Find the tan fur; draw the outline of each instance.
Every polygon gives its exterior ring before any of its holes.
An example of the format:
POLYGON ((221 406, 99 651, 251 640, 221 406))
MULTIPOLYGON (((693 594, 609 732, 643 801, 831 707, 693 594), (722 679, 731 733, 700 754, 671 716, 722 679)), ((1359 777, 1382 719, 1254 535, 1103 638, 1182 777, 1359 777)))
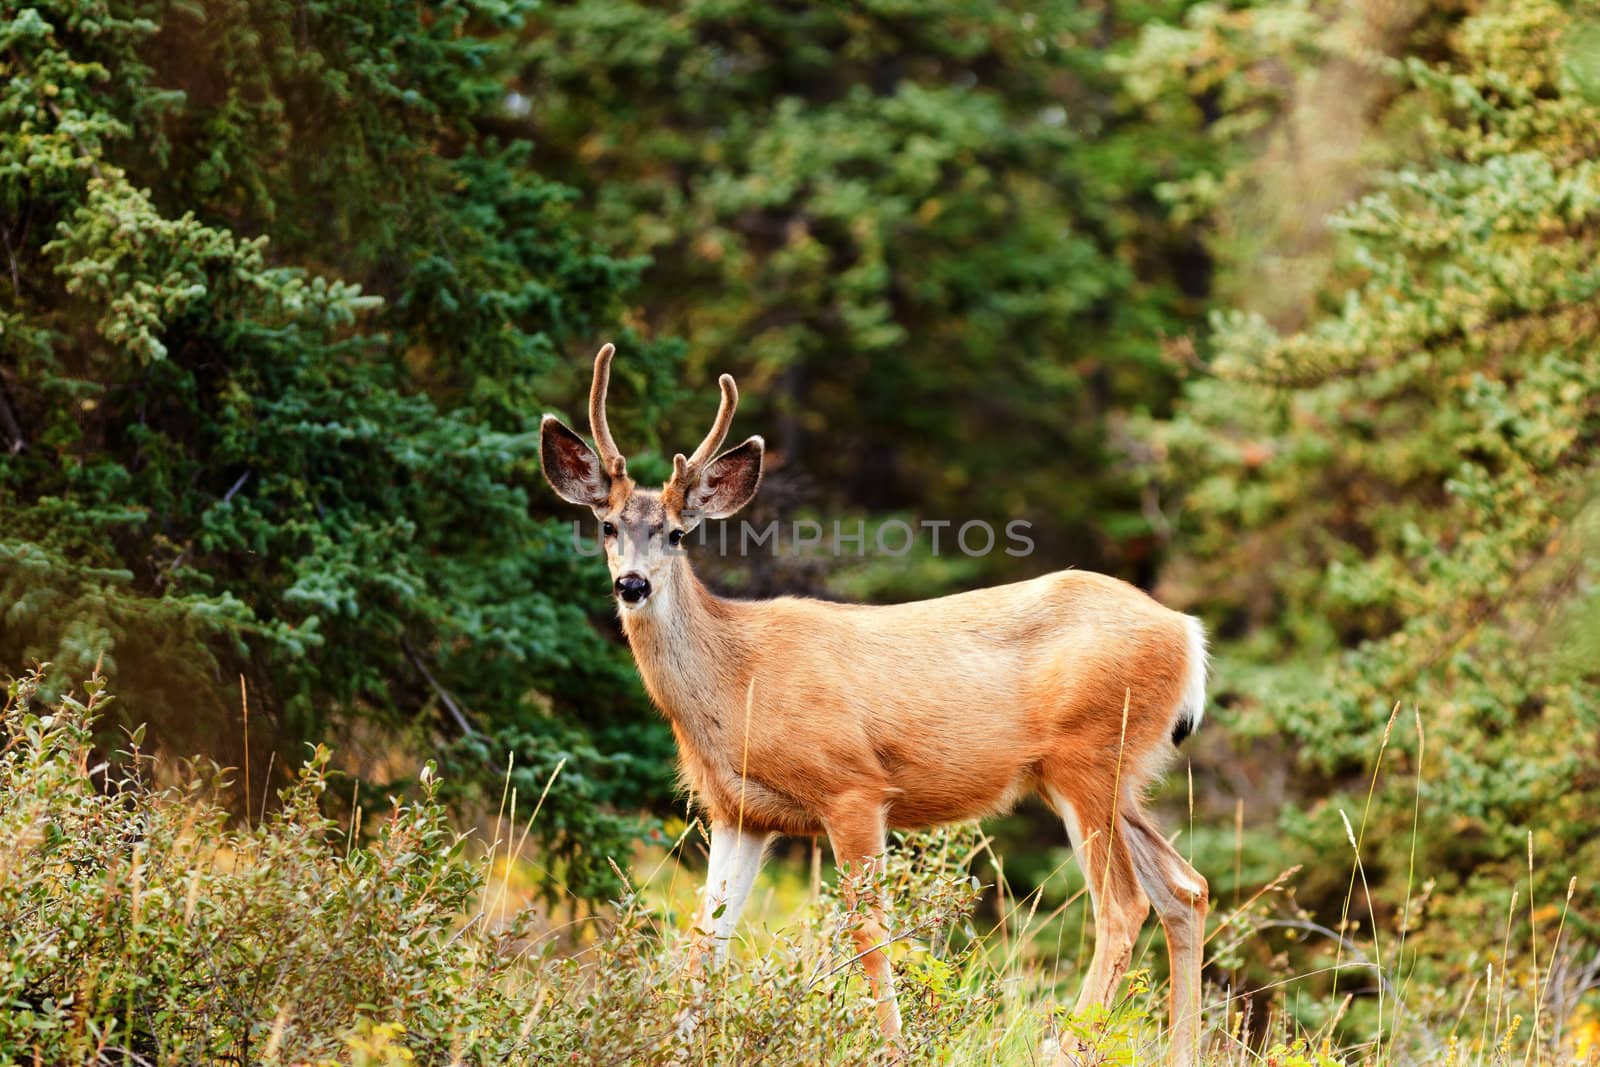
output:
POLYGON ((788 598, 748 603, 714 597, 694 577, 686 556, 668 561, 652 581, 667 597, 658 610, 625 611, 622 621, 649 693, 677 730, 686 777, 716 822, 738 817, 738 797, 745 796, 745 827, 804 835, 822 831, 821 815, 842 782, 881 801, 891 828, 914 828, 995 814, 1047 781, 1095 775, 1124 752, 1124 784, 1133 792, 1149 780, 1152 751, 1167 750, 1186 665, 1183 620, 1132 587, 1099 575, 1069 570, 1025 582, 906 605, 867 607, 788 598), (742 789, 739 771, 745 752, 746 695, 752 686, 748 742, 749 773, 742 789), (1121 736, 1124 695, 1129 702, 1126 740, 1121 736))
MULTIPOLYGON (((661 492, 635 489, 621 472, 595 514, 618 529, 606 546, 612 574, 644 577, 652 591, 639 605, 621 604, 621 619, 645 685, 676 733, 685 781, 716 826, 736 826, 747 833, 829 834, 839 863, 875 864, 890 828, 913 829, 1002 812, 1030 792, 1040 792, 1063 814, 1089 882, 1095 906, 1096 948, 1078 1005, 1108 1004, 1127 968, 1137 931, 1154 904, 1166 927, 1173 966, 1173 1063, 1193 1064, 1198 1033, 1200 950, 1206 903, 1206 883, 1151 827, 1141 807, 1142 791, 1172 755, 1172 730, 1203 681, 1203 645, 1194 623, 1120 580, 1076 570, 912 604, 862 607, 789 597, 760 601, 720 599, 697 581, 686 554, 668 550, 667 536, 699 521, 684 505, 709 482, 707 459, 726 433, 736 393, 726 375, 717 423, 692 465, 677 457, 674 480, 661 492)), ((899 1028, 887 958, 878 950, 887 930, 880 908, 855 930, 885 1030, 894 1039, 899 1028)))

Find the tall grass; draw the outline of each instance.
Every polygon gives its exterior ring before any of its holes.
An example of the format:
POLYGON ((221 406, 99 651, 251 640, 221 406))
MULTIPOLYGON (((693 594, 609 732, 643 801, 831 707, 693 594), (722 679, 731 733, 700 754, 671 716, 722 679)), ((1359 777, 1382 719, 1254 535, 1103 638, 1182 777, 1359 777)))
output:
MULTIPOLYGON (((37 675, 10 684, 0 739, 0 1062, 55 1064, 755 1064, 887 1062, 837 886, 792 864, 769 864, 729 964, 700 986, 682 980, 703 829, 689 821, 669 845, 626 858, 625 894, 608 908, 557 915, 519 902, 519 890, 554 877, 523 852, 529 831, 498 815, 482 840, 457 832, 426 768, 418 795, 340 825, 323 815, 329 753, 318 749, 257 824, 232 825, 220 804, 234 786, 223 770, 197 763, 167 768, 160 787, 135 732, 114 755, 97 752, 90 727, 109 699, 98 676, 77 696, 41 705, 37 675), (703 1020, 686 1044, 672 1020, 688 1008, 703 1020)), ((1296 870, 1286 870, 1214 915, 1208 944, 1205 1061, 1209 1064, 1600 1064, 1600 1031, 1589 991, 1600 968, 1566 939, 1565 912, 1507 886, 1502 920, 1460 969, 1482 976, 1461 988, 1435 983, 1413 950, 1430 892, 1426 871, 1389 928, 1362 884, 1363 819, 1350 821, 1349 914, 1333 927, 1295 904, 1296 870)), ((1166 981, 1155 927, 1141 941, 1133 975, 1111 1010, 1070 1019, 1065 1012, 1091 950, 1082 880, 1071 863, 1026 893, 1012 890, 990 839, 970 825, 904 838, 874 885, 860 886, 861 907, 881 893, 892 900, 894 961, 913 1063, 1033 1064, 1055 1043, 1086 1064, 1143 1064, 1162 1058, 1166 981)), ((1370 787, 1387 789, 1379 750, 1370 787)))

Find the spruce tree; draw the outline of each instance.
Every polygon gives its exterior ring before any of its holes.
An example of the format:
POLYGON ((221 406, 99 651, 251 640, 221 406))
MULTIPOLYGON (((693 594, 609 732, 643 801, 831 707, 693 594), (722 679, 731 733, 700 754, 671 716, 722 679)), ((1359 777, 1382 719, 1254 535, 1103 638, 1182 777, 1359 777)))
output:
POLYGON ((424 744, 450 743, 459 768, 497 777, 512 746, 530 798, 564 757, 569 763, 539 827, 571 862, 569 887, 583 895, 609 888, 604 856, 624 849, 628 821, 605 813, 671 797, 670 738, 646 708, 624 651, 607 636, 604 568, 573 553, 565 514, 537 477, 538 416, 581 404, 584 358, 602 333, 629 347, 628 377, 653 404, 669 399, 680 349, 615 330, 639 264, 612 256, 571 225, 568 190, 532 169, 529 145, 498 137, 510 38, 530 6, 517 0, 411 5, 363 2, 48 0, 0 16, 0 252, 0 666, 14 673, 49 660, 57 686, 84 678, 99 661, 122 695, 120 710, 174 747, 239 760, 241 677, 257 731, 256 795, 269 740, 298 764, 298 741, 366 716, 421 729, 424 744))
MULTIPOLYGON (((1155 430, 1162 479, 1185 490, 1184 555, 1168 573, 1170 588, 1200 602, 1227 643, 1216 674, 1236 742, 1287 748, 1296 771, 1271 834, 1274 861, 1305 861, 1298 899, 1329 924, 1367 913, 1358 888, 1349 906, 1351 863, 1341 811, 1360 821, 1380 751, 1383 782, 1362 825, 1366 875, 1386 929, 1431 886, 1423 919, 1411 910, 1407 951, 1419 954, 1427 981, 1466 987, 1486 921, 1517 887, 1532 907, 1559 906, 1574 874, 1580 876, 1567 927, 1592 936, 1600 846, 1588 814, 1600 809, 1595 739, 1600 723, 1594 557, 1600 542, 1600 468, 1600 107, 1595 24, 1549 0, 1488 0, 1451 31, 1448 61, 1398 60, 1389 69, 1427 116, 1427 161, 1394 171, 1332 220, 1343 242, 1346 289, 1302 330, 1280 334, 1258 316, 1222 311, 1213 318, 1206 374, 1189 384, 1180 417, 1155 430)), ((1519 912, 1513 945, 1530 944, 1519 912)))

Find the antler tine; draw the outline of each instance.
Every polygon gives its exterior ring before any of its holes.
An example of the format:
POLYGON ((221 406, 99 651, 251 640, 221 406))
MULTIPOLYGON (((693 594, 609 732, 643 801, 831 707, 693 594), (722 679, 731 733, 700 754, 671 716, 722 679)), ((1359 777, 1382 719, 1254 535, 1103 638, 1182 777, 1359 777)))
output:
POLYGON ((738 391, 733 376, 724 373, 719 379, 721 390, 721 399, 716 419, 708 435, 687 461, 689 471, 697 472, 716 455, 727 435, 738 403, 738 391))
POLYGON ((614 344, 606 343, 600 350, 595 360, 589 408, 590 425, 603 468, 613 479, 625 475, 625 459, 618 449, 610 432, 606 414, 606 404, 610 364, 615 351, 614 344))

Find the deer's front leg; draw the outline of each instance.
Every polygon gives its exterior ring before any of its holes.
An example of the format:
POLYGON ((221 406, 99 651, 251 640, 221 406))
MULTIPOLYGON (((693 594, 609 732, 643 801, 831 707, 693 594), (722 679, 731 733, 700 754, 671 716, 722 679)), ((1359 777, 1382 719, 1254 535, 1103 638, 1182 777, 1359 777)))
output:
MULTIPOLYGON (((719 965, 724 959, 739 916, 751 891, 771 836, 744 831, 736 825, 714 824, 711 829, 711 842, 707 877, 693 929, 688 971, 691 987, 699 990, 707 965, 719 965)), ((698 1024, 698 1010, 692 1002, 676 1016, 676 1030, 680 1039, 691 1039, 698 1024)))
POLYGON ((720 824, 712 826, 708 873, 694 927, 695 945, 691 955, 690 967, 691 977, 699 977, 708 962, 720 964, 724 958, 739 917, 752 889, 771 836, 743 830, 736 825, 720 824))
MULTIPOLYGON (((887 831, 882 803, 874 799, 835 806, 826 823, 836 862, 842 869, 848 864, 852 873, 870 876, 881 869, 887 831)), ((874 900, 865 915, 857 917, 852 930, 853 939, 875 999, 880 1027, 891 1046, 900 1049, 901 1019, 896 999, 890 962, 885 950, 889 937, 884 918, 884 900, 874 900)), ((859 894, 848 879, 843 888, 845 903, 853 910, 859 894)))
POLYGON ((755 877, 762 869, 762 858, 771 833, 751 833, 734 825, 712 825, 710 832, 710 862, 706 871, 706 887, 701 892, 701 905, 694 921, 694 952, 690 962, 691 973, 698 975, 706 965, 707 957, 714 963, 721 963, 728 953, 728 946, 755 881, 755 877))

